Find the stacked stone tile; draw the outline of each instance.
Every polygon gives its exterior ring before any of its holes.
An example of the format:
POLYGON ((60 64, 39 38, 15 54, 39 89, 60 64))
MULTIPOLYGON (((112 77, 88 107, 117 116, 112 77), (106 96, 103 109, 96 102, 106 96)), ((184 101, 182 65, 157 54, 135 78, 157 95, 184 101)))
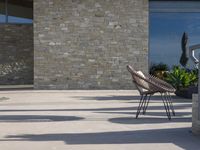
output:
POLYGON ((148 0, 41 0, 34 0, 34 49, 35 53, 34 60, 34 85, 36 89, 134 89, 130 75, 126 69, 126 65, 129 64, 147 73, 148 69, 148 0))
POLYGON ((33 25, 24 25, 8 24, 10 25, 1 24, 0 27, 0 85, 32 84, 33 84, 33 25))

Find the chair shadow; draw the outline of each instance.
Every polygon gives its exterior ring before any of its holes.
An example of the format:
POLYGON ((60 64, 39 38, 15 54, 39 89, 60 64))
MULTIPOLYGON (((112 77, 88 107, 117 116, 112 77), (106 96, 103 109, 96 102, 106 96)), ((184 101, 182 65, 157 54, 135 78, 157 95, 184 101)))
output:
MULTIPOLYGON (((142 113, 142 111, 139 117, 141 116, 143 119, 143 116, 161 116, 166 116, 166 113, 164 112, 146 112, 146 114, 144 115, 142 113)), ((94 112, 97 113, 114 114, 124 114, 131 115, 135 116, 136 115, 136 111, 132 112, 112 112, 105 111, 101 112, 94 112)), ((176 117, 179 117, 191 115, 191 113, 189 112, 176 112, 176 117)))
POLYGON ((3 122, 24 122, 22 123, 27 122, 52 122, 69 121, 73 121, 85 119, 81 117, 71 116, 62 116, 46 115, 0 115, 0 123, 3 122))
POLYGON ((172 123, 187 122, 191 122, 192 120, 192 118, 191 117, 173 118, 169 121, 167 118, 167 115, 165 118, 164 114, 162 118, 160 116, 159 118, 153 117, 148 117, 142 116, 142 117, 137 119, 134 117, 124 117, 112 118, 108 120, 113 123, 124 124, 152 124, 167 123, 172 123))
POLYGON ((168 143, 172 143, 181 148, 189 150, 195 150, 199 149, 200 145, 200 136, 193 136, 190 131, 190 128, 171 128, 169 129, 151 129, 147 130, 127 131, 115 131, 111 132, 89 133, 68 133, 46 134, 34 134, 14 135, 10 135, 0 140, 1 141, 50 141, 62 141, 69 145, 74 145, 79 144, 77 145, 92 144, 90 145, 99 144, 139 144, 168 143))

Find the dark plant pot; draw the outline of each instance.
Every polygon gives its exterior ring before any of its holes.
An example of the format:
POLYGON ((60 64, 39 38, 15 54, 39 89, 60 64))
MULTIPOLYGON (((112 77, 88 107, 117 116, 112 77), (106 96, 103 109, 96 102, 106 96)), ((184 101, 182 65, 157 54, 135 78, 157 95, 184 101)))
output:
POLYGON ((178 90, 176 90, 175 94, 178 96, 185 98, 191 99, 192 98, 192 94, 197 93, 198 93, 198 86, 190 86, 190 87, 178 90))

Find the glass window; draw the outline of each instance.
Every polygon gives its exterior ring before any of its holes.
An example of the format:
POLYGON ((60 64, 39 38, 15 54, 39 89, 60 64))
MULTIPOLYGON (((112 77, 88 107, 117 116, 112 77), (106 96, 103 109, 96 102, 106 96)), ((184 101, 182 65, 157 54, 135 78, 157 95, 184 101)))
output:
MULTIPOLYGON (((150 45, 149 58, 150 64, 166 63, 170 68, 174 65, 180 65, 179 61, 182 53, 181 42, 182 36, 185 31, 188 35, 188 47, 196 44, 200 44, 200 7, 200 2, 174 2, 158 2, 150 3, 150 40, 150 45)), ((192 68, 194 67, 194 63, 190 60, 187 67, 192 68)))
POLYGON ((0 23, 5 23, 6 21, 6 13, 5 8, 6 4, 5 6, 5 0, 0 0, 0 23))
POLYGON ((0 23, 23 23, 33 23, 33 0, 0 0, 0 23))
POLYGON ((33 1, 31 0, 7 0, 8 2, 8 23, 32 23, 33 21, 33 1))

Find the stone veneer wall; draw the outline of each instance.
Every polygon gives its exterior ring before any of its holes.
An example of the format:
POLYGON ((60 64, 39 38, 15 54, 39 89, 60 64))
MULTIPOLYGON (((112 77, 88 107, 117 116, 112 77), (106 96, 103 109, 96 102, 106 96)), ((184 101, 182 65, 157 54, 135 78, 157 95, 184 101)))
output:
MULTIPOLYGON (((199 135, 200 135, 200 62, 199 64, 199 72, 198 77, 199 75, 198 86, 199 86, 198 89, 198 94, 193 94, 193 98, 192 111, 192 130, 194 134, 199 135)), ((199 61, 200 59, 200 54, 199 56, 199 61)))
POLYGON ((18 25, 10 24, 8 25, 4 24, 0 24, 0 85, 6 85, 33 84, 33 25, 18 25))
POLYGON ((34 83, 35 89, 134 89, 130 75, 126 69, 126 65, 130 64, 143 71, 147 72, 148 68, 148 0, 34 0, 34 63, 34 83))
POLYGON ((199 103, 199 99, 197 98, 199 98, 198 94, 193 94, 193 98, 192 109, 192 132, 197 135, 200 135, 200 119, 199 119, 200 117, 199 114, 200 116, 199 111, 200 107, 199 103))

